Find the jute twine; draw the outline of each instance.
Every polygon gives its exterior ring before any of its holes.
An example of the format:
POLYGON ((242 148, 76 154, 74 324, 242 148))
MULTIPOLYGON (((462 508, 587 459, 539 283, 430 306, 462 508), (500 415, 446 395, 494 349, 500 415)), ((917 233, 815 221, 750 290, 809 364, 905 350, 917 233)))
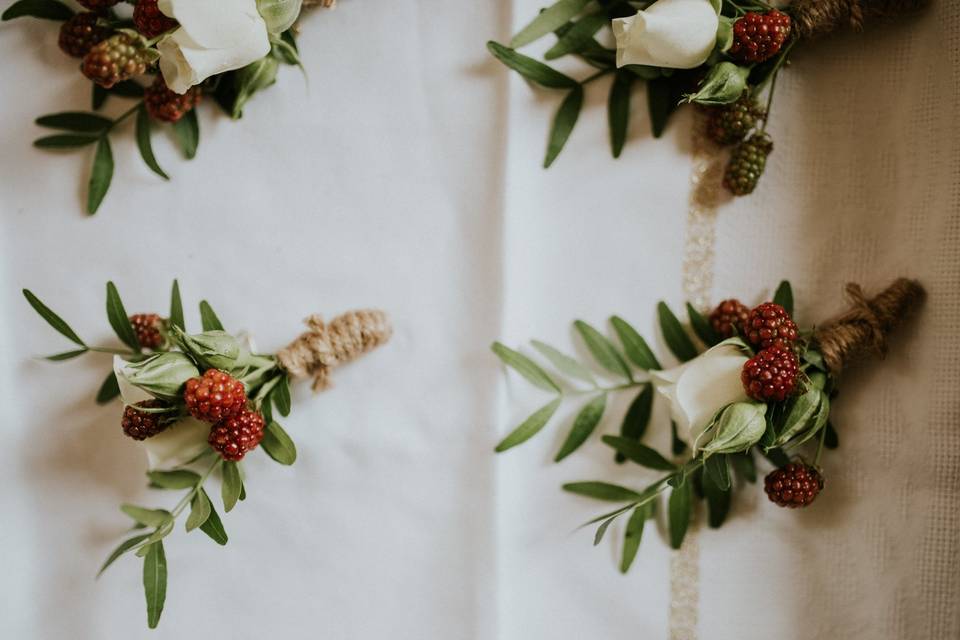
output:
POLYGON ((920 9, 929 4, 929 0, 794 0, 790 5, 790 12, 797 30, 802 37, 809 38, 823 35, 847 26, 860 31, 866 22, 876 20, 890 20, 920 9))
POLYGON ((278 363, 294 378, 314 377, 313 391, 322 391, 330 386, 330 374, 332 369, 355 359, 387 341, 392 336, 392 329, 387 313, 376 310, 358 310, 345 313, 336 317, 328 324, 318 315, 312 315, 304 320, 309 329, 277 354, 278 363))
POLYGON ((853 362, 868 355, 885 356, 887 336, 913 312, 919 308, 925 297, 925 290, 917 281, 899 278, 875 297, 867 298, 858 284, 851 283, 846 286, 846 293, 852 307, 837 319, 817 329, 814 335, 826 363, 831 372, 836 375, 853 362))

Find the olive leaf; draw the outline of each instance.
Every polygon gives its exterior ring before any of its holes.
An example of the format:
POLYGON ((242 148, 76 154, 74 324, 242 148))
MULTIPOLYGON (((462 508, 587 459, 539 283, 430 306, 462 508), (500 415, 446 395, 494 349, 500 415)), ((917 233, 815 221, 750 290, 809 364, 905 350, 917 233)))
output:
POLYGON ((610 341, 589 324, 580 320, 574 321, 574 327, 583 339, 588 349, 600 365, 612 373, 619 375, 631 381, 633 380, 632 372, 620 354, 610 341))
POLYGON ((157 627, 161 616, 165 600, 167 581, 167 566, 162 541, 157 541, 148 546, 149 550, 144 559, 143 576, 143 583, 145 592, 147 611, 148 627, 152 629, 157 627))
POLYGON ((649 502, 635 508, 629 520, 625 531, 623 548, 620 569, 623 574, 628 572, 635 558, 640 545, 645 522, 653 516, 656 502, 649 502))
POLYGON ((507 450, 526 441, 538 433, 547 423, 559 407, 562 399, 558 397, 549 403, 545 405, 532 414, 522 423, 502 440, 495 448, 495 452, 499 453, 507 450))
POLYGON ((614 158, 619 158, 627 138, 630 112, 630 104, 633 84, 636 78, 635 74, 621 71, 616 74, 611 85, 608 101, 608 121, 610 134, 611 152, 614 158))
POLYGON ((48 307, 36 296, 29 289, 23 289, 22 293, 30 305, 50 326, 76 344, 82 346, 86 346, 83 341, 62 318, 48 307))
POLYGON ((541 389, 558 393, 562 390, 543 369, 533 361, 517 351, 513 350, 499 342, 495 342, 491 347, 492 351, 508 366, 513 369, 530 382, 541 389))
POLYGON ((165 173, 159 165, 156 159, 152 148, 151 137, 151 126, 150 119, 145 106, 141 105, 137 112, 135 131, 137 146, 142 158, 147 166, 155 173, 164 179, 169 181, 169 176, 165 173))
POLYGON ((267 424, 261 445, 269 456, 278 463, 285 465, 292 465, 296 461, 297 453, 295 444, 283 428, 276 421, 272 421, 267 424))
POLYGON ((106 306, 108 320, 120 340, 135 351, 139 351, 140 347, 136 332, 133 328, 116 287, 111 280, 106 286, 107 295, 106 306))
POLYGON ((185 324, 184 315, 180 291, 178 281, 174 280, 172 285, 169 321, 172 327, 185 331, 185 324))
POLYGON ((111 127, 114 122, 110 119, 90 112, 60 112, 39 117, 34 121, 38 126, 80 133, 102 133, 111 127))
MULTIPOLYGON (((604 13, 598 11, 584 16, 575 22, 558 37, 558 41, 543 54, 545 59, 552 60, 574 52, 577 52, 590 45, 594 40, 594 36, 602 27, 609 24, 609 20, 604 13)), ((511 45, 515 47, 519 46, 512 42, 511 45)))
POLYGON ((120 391, 118 382, 114 372, 110 371, 99 389, 95 399, 97 404, 105 404, 120 395, 120 391))
POLYGON ((196 155, 199 142, 199 124, 195 109, 191 109, 179 120, 173 124, 172 128, 176 139, 184 155, 188 159, 193 159, 196 155))
POLYGON ((114 549, 100 568, 97 574, 97 578, 116 560, 124 554, 148 538, 151 534, 141 534, 124 541, 118 547, 114 549))
POLYGON ((201 488, 198 493, 203 495, 203 497, 210 508, 210 512, 204 523, 200 526, 200 530, 202 531, 218 544, 222 546, 228 542, 228 537, 223 527, 222 522, 216 510, 205 491, 201 488))
POLYGON ((688 302, 686 306, 691 325, 696 335, 703 343, 709 347, 716 345, 720 340, 710 324, 697 309, 688 302))
POLYGON ((669 349, 680 362, 685 362, 695 358, 698 354, 697 350, 677 318, 667 304, 661 301, 657 307, 659 321, 662 334, 669 349))
POLYGON ((19 0, 5 10, 0 16, 0 20, 6 21, 21 17, 31 17, 59 21, 66 21, 75 14, 70 7, 56 0, 19 0))
MULTIPOLYGON (((621 437, 632 440, 640 441, 645 433, 651 417, 654 394, 654 389, 652 383, 645 383, 629 407, 622 422, 620 432, 621 437)), ((614 459, 618 464, 627 460, 624 454, 617 452, 614 459)))
POLYGON ((189 532, 203 525, 210 516, 212 509, 211 503, 205 492, 197 491, 191 499, 191 510, 185 524, 186 531, 189 532))
POLYGON ((692 483, 686 482, 672 489, 668 503, 668 526, 671 548, 680 549, 689 525, 693 506, 692 483))
POLYGON ((91 215, 95 214, 109 189, 112 180, 114 169, 114 162, 109 139, 106 135, 102 135, 98 140, 91 172, 88 184, 87 213, 91 215))
POLYGON ((784 279, 779 285, 774 295, 773 302, 783 307, 787 314, 792 316, 794 307, 794 298, 792 288, 790 282, 784 279))
POLYGON ((547 88, 561 89, 579 86, 578 82, 572 78, 534 59, 519 53, 491 40, 487 45, 492 54, 507 66, 521 74, 525 78, 547 88))
POLYGON ((547 344, 536 340, 530 342, 558 371, 571 377, 578 379, 596 386, 596 380, 590 371, 578 361, 547 344))
POLYGON ((43 137, 34 141, 33 145, 39 148, 76 148, 90 145, 99 141, 101 137, 94 135, 68 134, 57 134, 43 137))
POLYGON ((610 320, 619 338, 627 356, 632 363, 644 370, 660 370, 661 366, 645 340, 629 323, 618 316, 613 316, 610 320))
POLYGON ((590 0, 559 0, 550 7, 543 11, 512 38, 509 46, 516 48, 527 45, 559 28, 581 12, 589 4, 590 0))
POLYGON ((193 488, 200 481, 201 477, 195 472, 183 469, 176 470, 156 470, 147 472, 148 480, 155 485, 167 489, 180 489, 193 488))
POLYGON ((620 453, 628 460, 652 469, 664 471, 676 471, 677 467, 655 450, 631 439, 609 435, 604 435, 602 441, 620 453))
POLYGON ((222 472, 222 499, 225 511, 229 513, 233 509, 237 502, 243 487, 243 483, 237 462, 228 461, 223 463, 222 472))
POLYGON ((202 300, 199 305, 199 309, 201 317, 201 323, 203 331, 224 331, 224 328, 218 317, 211 306, 206 300, 202 300))
POLYGON ((599 423, 605 410, 607 399, 607 393, 601 393, 584 406, 575 419, 569 434, 555 458, 555 462, 559 462, 580 447, 587 439, 599 423))
POLYGON ((572 88, 562 102, 555 115, 548 142, 548 146, 544 162, 544 168, 549 168, 561 152, 577 122, 584 101, 584 91, 582 85, 578 85, 572 88))
POLYGON ((642 494, 631 489, 609 483, 593 481, 567 483, 562 486, 563 490, 580 495, 600 500, 616 502, 636 501, 642 498, 642 494))

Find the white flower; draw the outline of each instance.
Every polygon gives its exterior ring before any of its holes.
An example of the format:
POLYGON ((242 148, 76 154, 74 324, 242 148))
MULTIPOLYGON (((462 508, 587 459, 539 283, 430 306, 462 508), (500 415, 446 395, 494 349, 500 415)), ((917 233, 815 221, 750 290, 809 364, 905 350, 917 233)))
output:
POLYGON ((670 402, 671 419, 677 424, 678 437, 689 444, 697 439, 717 412, 728 404, 748 401, 740 377, 742 369, 748 359, 736 342, 726 341, 680 366, 664 371, 651 372, 651 377, 658 392, 670 402))
MULTIPOLYGON (((191 417, 187 417, 179 420, 162 432, 140 443, 146 452, 150 469, 169 468, 186 463, 204 451, 208 446, 207 440, 210 430, 210 426, 191 417)), ((125 374, 125 369, 128 363, 118 356, 115 356, 113 365, 124 406, 132 405, 153 398, 150 394, 130 383, 125 374)))
POLYGON ((705 62, 716 43, 719 20, 717 12, 710 0, 659 0, 643 11, 639 11, 635 16, 615 19, 612 26, 617 45, 617 66, 636 64, 679 69, 695 68, 705 62))
POLYGON ((257 10, 257 0, 159 0, 158 7, 162 13, 179 21, 180 27, 160 41, 157 46, 160 56, 159 61, 161 72, 168 87, 178 93, 184 93, 191 87, 216 74, 243 67, 267 55, 271 47, 266 23, 257 10))

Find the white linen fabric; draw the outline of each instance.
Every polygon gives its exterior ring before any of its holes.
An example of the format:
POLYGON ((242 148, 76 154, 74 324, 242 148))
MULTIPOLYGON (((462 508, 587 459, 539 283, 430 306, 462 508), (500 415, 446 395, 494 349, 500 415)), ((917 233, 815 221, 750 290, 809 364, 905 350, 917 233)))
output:
MULTIPOLYGON (((652 477, 638 467, 618 467, 596 438, 562 464, 551 463, 569 422, 556 424, 516 450, 494 457, 492 445, 545 398, 511 374, 506 381, 487 347, 494 338, 516 346, 535 336, 568 350, 578 349, 566 319, 581 318, 601 327, 612 312, 628 318, 666 355, 653 321, 657 299, 679 308, 690 166, 690 112, 681 112, 660 141, 650 138, 642 96, 636 98, 629 142, 619 162, 607 157, 603 83, 591 85, 583 116, 564 153, 549 172, 540 169, 548 120, 561 96, 528 87, 488 57, 481 44, 490 36, 504 40, 543 3, 379 3, 374 9, 358 0, 305 19, 301 48, 310 77, 308 88, 293 69, 248 105, 239 123, 202 108, 200 154, 188 164, 158 135, 157 155, 174 180, 163 185, 139 162, 131 136, 116 136, 116 184, 95 219, 79 214, 82 154, 50 154, 31 149, 33 116, 85 102, 87 89, 55 47, 55 28, 17 21, 0 28, 4 86, 22 88, 3 104, 4 150, 0 157, 0 483, 0 539, 7 554, 0 582, 0 638, 196 637, 553 639, 667 638, 671 554, 660 530, 648 529, 630 575, 617 573, 620 527, 594 550, 589 531, 573 529, 605 506, 560 492, 562 482, 600 478, 638 487, 652 477), (249 498, 223 519, 231 540, 225 548, 178 528, 166 545, 171 584, 160 629, 146 632, 139 562, 124 557, 94 584, 93 575, 127 524, 115 505, 124 501, 164 506, 176 498, 144 489, 145 459, 118 430, 119 404, 96 408, 90 398, 111 364, 108 355, 54 365, 32 358, 69 347, 28 308, 18 289, 30 287, 93 343, 111 340, 103 312, 103 282, 115 280, 130 311, 164 311, 172 277, 179 277, 186 302, 208 298, 230 329, 250 329, 262 349, 278 349, 299 332, 300 317, 364 306, 386 308, 397 326, 391 343, 334 375, 335 388, 315 397, 301 384, 287 426, 301 455, 289 469, 254 453, 247 464, 249 498)), ((757 193, 719 208, 713 296, 757 302, 784 276, 794 280, 800 323, 809 324, 842 309, 841 286, 850 279, 874 290, 900 274, 919 277, 931 293, 923 314, 898 335, 882 366, 863 365, 845 376, 835 415, 842 447, 824 457, 828 489, 804 513, 775 509, 756 488, 740 493, 729 521, 719 533, 700 527, 699 637, 709 640, 785 638, 940 639, 960 636, 960 512, 960 404, 954 382, 960 375, 960 191, 957 179, 960 18, 942 1, 926 16, 902 25, 831 39, 799 52, 779 83, 771 129, 777 146, 757 193)), ((614 433, 629 398, 617 397, 599 431, 614 433)), ((650 441, 664 449, 669 434, 654 428, 650 441)))

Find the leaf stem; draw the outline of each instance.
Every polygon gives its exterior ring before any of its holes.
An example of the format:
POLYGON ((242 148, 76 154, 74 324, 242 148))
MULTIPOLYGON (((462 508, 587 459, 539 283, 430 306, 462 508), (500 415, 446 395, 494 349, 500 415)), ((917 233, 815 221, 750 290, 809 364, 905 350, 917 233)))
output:
POLYGON ((132 107, 115 119, 111 125, 102 132, 104 136, 117 126, 117 125, 139 110, 144 103, 142 99, 132 107))
POLYGON ((581 86, 585 85, 597 79, 615 71, 613 68, 609 68, 598 71, 580 82, 581 86))
POLYGON ((171 512, 173 519, 176 519, 186 506, 200 490, 205 482, 212 473, 216 469, 223 463, 223 459, 217 455, 213 463, 201 477, 196 484, 178 503, 171 512))
POLYGON ((92 352, 131 356, 139 355, 138 353, 130 350, 126 350, 110 348, 96 347, 87 347, 87 350, 92 352))

